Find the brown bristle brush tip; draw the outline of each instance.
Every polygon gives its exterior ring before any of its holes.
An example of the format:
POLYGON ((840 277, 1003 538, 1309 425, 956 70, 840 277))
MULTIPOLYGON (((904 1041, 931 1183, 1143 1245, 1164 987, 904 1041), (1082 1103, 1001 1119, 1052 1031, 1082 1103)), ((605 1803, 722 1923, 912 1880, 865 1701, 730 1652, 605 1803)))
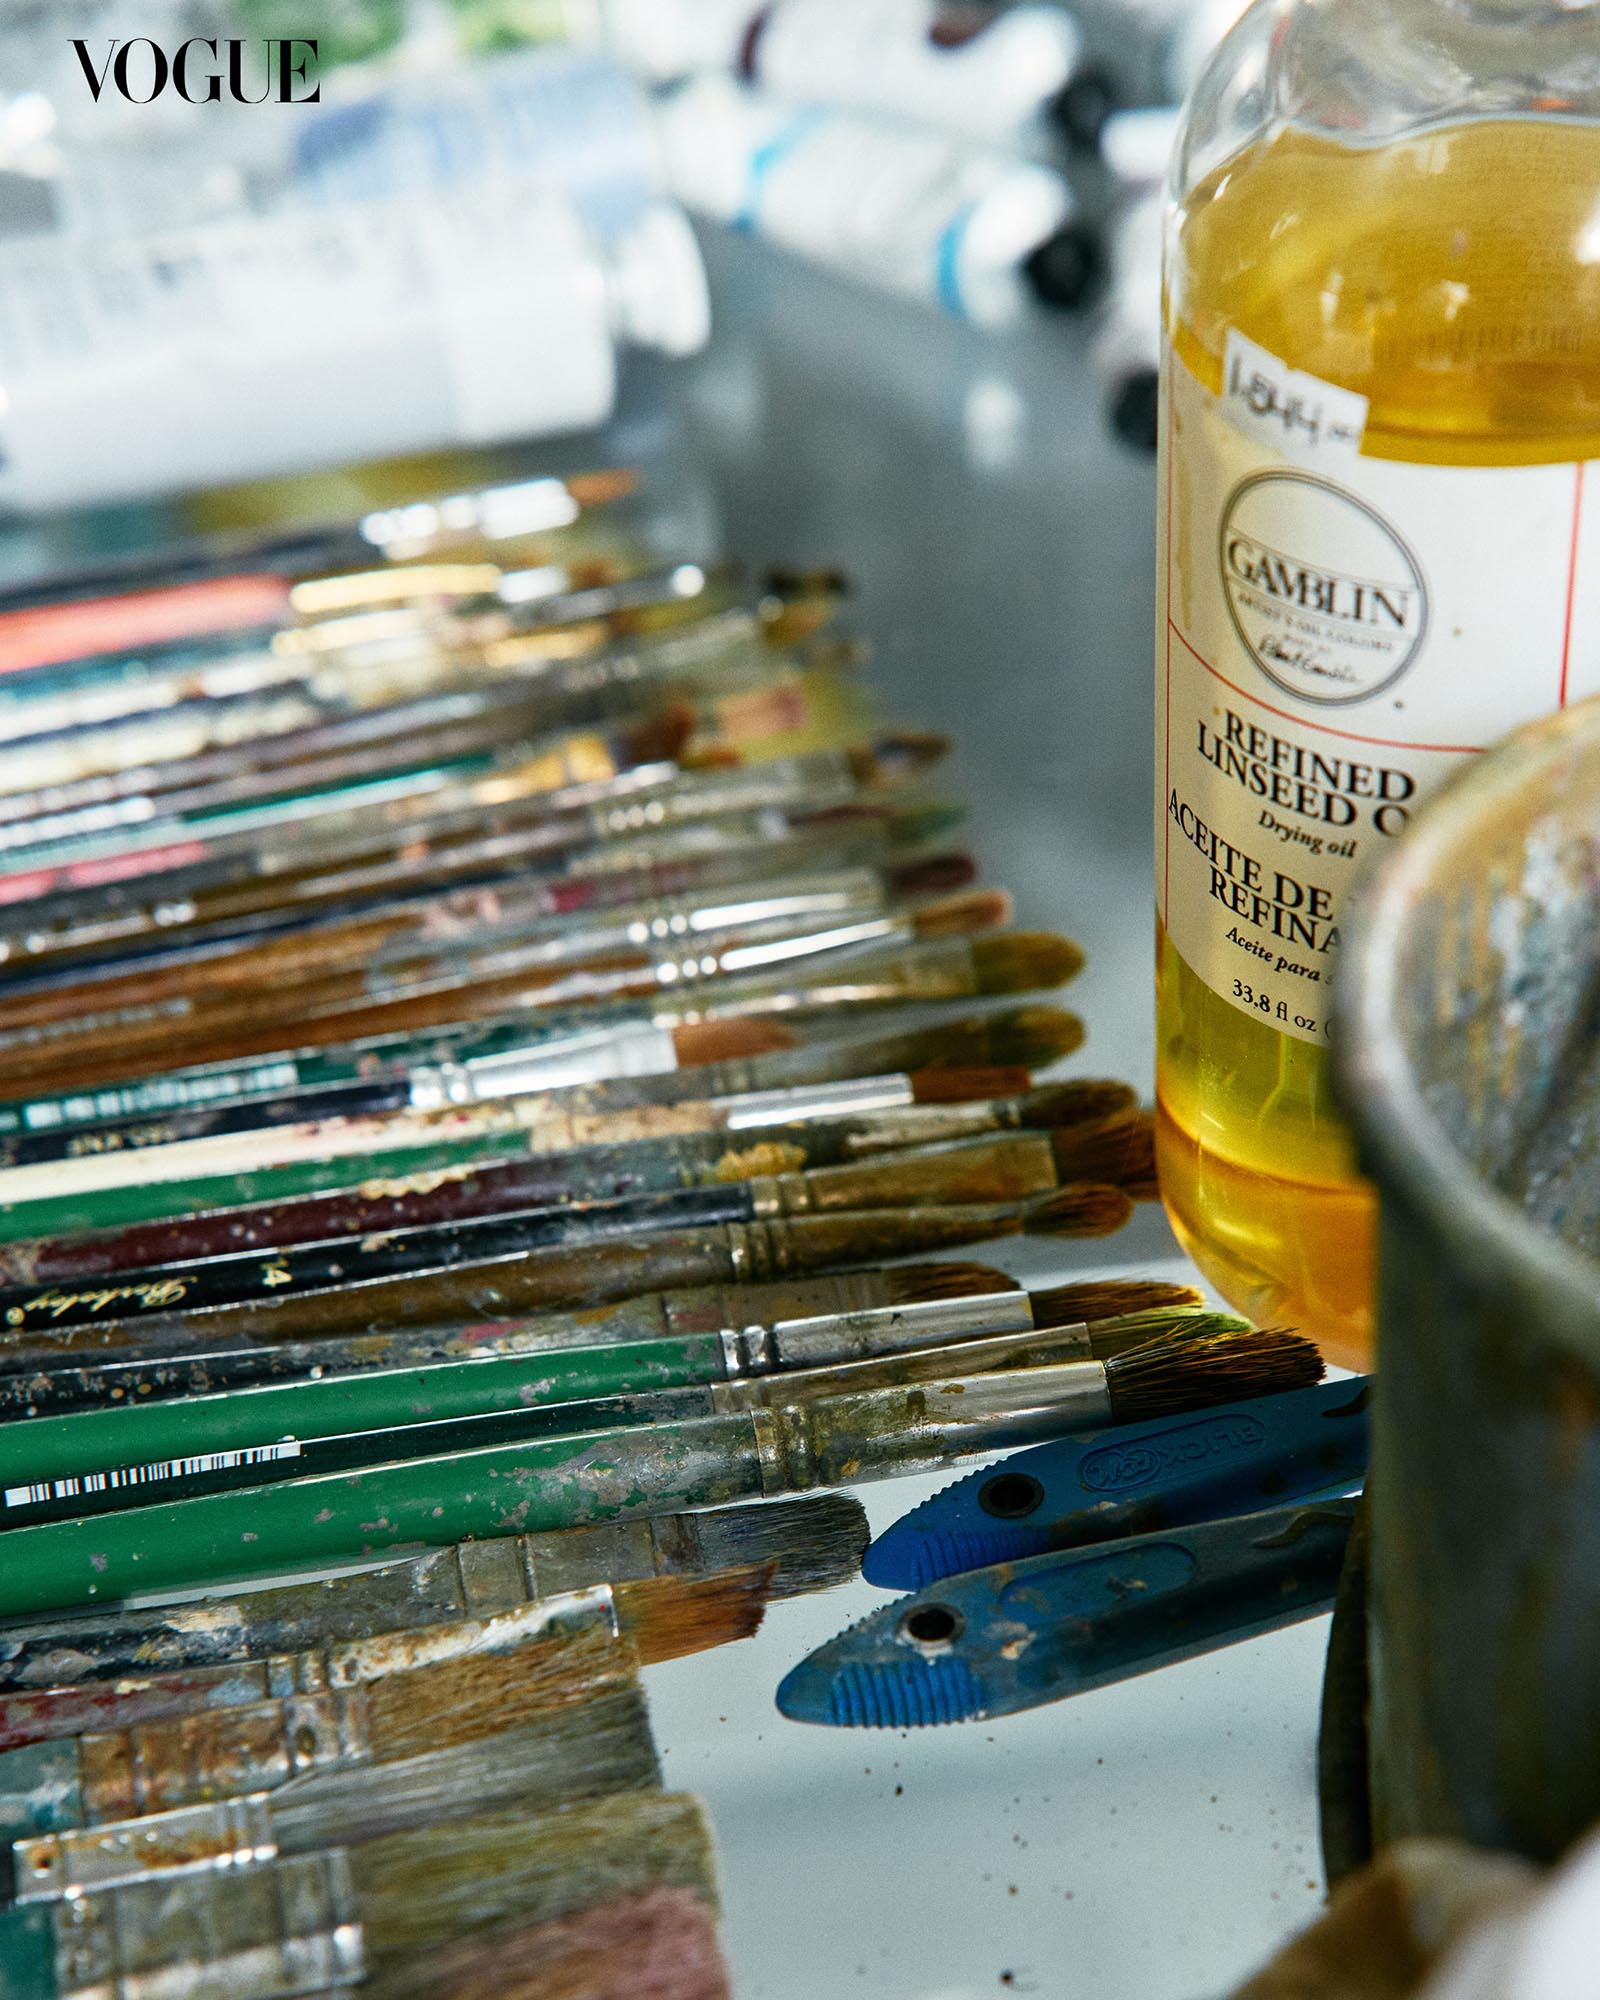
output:
POLYGON ((1020 1226, 1029 1234, 1090 1237, 1108 1235, 1124 1227, 1133 1214, 1133 1202, 1124 1189, 1111 1186, 1085 1183, 1069 1185, 1042 1199, 1024 1205, 1020 1211, 1020 1226))
POLYGON ((613 1587, 620 1632, 633 1642, 642 1664, 652 1664, 705 1650, 753 1635, 760 1626, 771 1591, 774 1567, 770 1562, 693 1577, 660 1577, 627 1582, 613 1587))
POLYGON ((846 753, 857 782, 865 786, 894 785, 910 782, 934 768, 948 756, 952 747, 952 739, 942 732, 907 728, 886 732, 869 744, 853 746, 846 753))
MULTIPOLYGON (((459 2000, 642 2000, 733 2000, 711 1910, 692 1890, 662 1887, 531 1928, 501 1929, 448 1944, 412 1963, 392 1991, 395 2000, 459 2000)), ((366 1990, 381 2000, 387 1991, 382 1981, 366 1990)))
POLYGON ((912 920, 917 936, 928 938, 968 935, 1001 928, 1010 922, 1014 914, 1014 902, 1010 892, 1002 889, 972 889, 925 904, 913 911, 912 920))
POLYGON ((1136 1313, 1202 1305, 1205 1297, 1198 1288, 1182 1284, 1140 1279, 1113 1279, 1098 1281, 1081 1281, 1030 1292, 1030 1301, 1035 1325, 1042 1330, 1074 1325, 1136 1313))
POLYGON ((682 1794, 642 1792, 604 1797, 534 1814, 498 1812, 362 1842, 348 1849, 349 1867, 373 1973, 373 1986, 392 1995, 411 1990, 398 1982, 385 1989, 377 1975, 408 1971, 418 1955, 460 1937, 521 1923, 531 1927, 661 1886, 688 1889, 709 1904, 715 1901, 715 1865, 706 1813, 699 1800, 682 1794))
POLYGON ((887 884, 896 895, 908 898, 949 894, 972 886, 977 880, 978 870, 976 860, 970 852, 957 850, 943 852, 891 865, 884 871, 887 884))
POLYGON ((1119 1422, 1137 1421, 1313 1385, 1323 1378, 1324 1363, 1313 1342, 1286 1328, 1219 1332, 1208 1337, 1159 1339, 1105 1362, 1112 1413, 1119 1422))
POLYGON ((896 1306, 982 1296, 998 1292, 1022 1289, 1018 1281, 999 1269, 979 1263, 927 1261, 890 1267, 882 1272, 889 1305, 896 1306))
POLYGON ((1023 1124, 1032 1129, 1049 1129, 1092 1123, 1138 1108, 1140 1098, 1133 1086, 1118 1080, 1089 1078, 1042 1085, 1026 1090, 1019 1108, 1023 1124))
POLYGON ((1090 1181, 1114 1184, 1132 1193, 1154 1178, 1154 1128, 1152 1115, 1139 1109, 1119 1111, 1097 1121, 1055 1129, 1050 1137, 1057 1174, 1065 1181, 1090 1181))
POLYGON ((959 1068, 930 1067, 913 1072, 909 1078, 914 1104, 935 1105, 965 1102, 986 1102, 1017 1097, 1028 1090, 1032 1073, 1017 1066, 988 1065, 959 1068))
POLYGON ((846 1494, 825 1493, 695 1513, 700 1560, 716 1570, 765 1565, 771 1569, 770 1596, 781 1599, 834 1587, 856 1576, 871 1535, 861 1503, 846 1494))
POLYGON ((792 1050, 800 1046, 801 1038, 793 1029, 769 1019, 737 1018, 688 1024, 673 1029, 673 1043, 680 1066, 697 1067, 792 1050))
POLYGON ((693 737, 697 719, 693 707, 687 703, 676 701, 630 725, 624 732, 623 739, 628 755, 638 764, 677 760, 693 737))
POLYGON ((1055 989, 1071 980, 1083 966, 1084 955, 1080 947, 1067 938, 1048 932, 1018 931, 974 939, 971 948, 975 973, 982 992, 993 994, 1055 989))
POLYGON ((1085 1030, 1081 1017, 1062 1009, 1046 1006, 1026 1006, 1008 1010, 985 1021, 983 1039, 989 1061, 1037 1069, 1076 1051, 1084 1042, 1085 1030))

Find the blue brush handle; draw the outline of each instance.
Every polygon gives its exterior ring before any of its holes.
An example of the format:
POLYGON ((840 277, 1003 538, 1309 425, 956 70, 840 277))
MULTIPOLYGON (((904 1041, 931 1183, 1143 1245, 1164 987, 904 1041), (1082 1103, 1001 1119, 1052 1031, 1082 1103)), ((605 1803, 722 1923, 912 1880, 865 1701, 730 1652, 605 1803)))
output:
POLYGON ((868 1547, 861 1573, 870 1584, 913 1590, 960 1572, 1186 1523, 1218 1519, 1345 1487, 1364 1477, 1368 1451, 1368 1379, 1345 1379, 1164 1419, 1115 1426, 1027 1449, 956 1482, 894 1523, 868 1547))
POLYGON ((957 1575, 883 1608, 814 1651, 784 1678, 777 1696, 779 1709, 792 1719, 842 1726, 907 1727, 1010 1715, 1110 1684, 1303 1620, 1332 1606, 1357 1503, 1336 1499, 1181 1526, 1098 1547, 1066 1551, 957 1575))

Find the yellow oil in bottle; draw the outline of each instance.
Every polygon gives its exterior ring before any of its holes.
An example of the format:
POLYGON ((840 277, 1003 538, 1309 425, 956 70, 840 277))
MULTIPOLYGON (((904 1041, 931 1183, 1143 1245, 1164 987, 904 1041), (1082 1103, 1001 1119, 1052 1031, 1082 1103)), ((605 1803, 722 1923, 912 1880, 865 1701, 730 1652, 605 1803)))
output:
MULTIPOLYGON (((1216 394, 1230 327, 1290 366, 1368 398, 1363 457, 1457 467, 1546 465, 1600 458, 1600 125, 1520 117, 1443 126, 1398 144, 1360 147, 1284 130, 1216 170, 1184 200, 1169 257, 1168 331, 1177 361, 1216 394)), ((1326 1050, 1283 1033, 1222 997, 1183 961, 1163 932, 1158 941, 1159 1161, 1164 1200, 1184 1245, 1224 1298, 1259 1321, 1298 1324, 1334 1358, 1359 1366, 1369 1358, 1373 1209, 1330 1092, 1326 1050)), ((1516 676, 1520 662, 1508 657, 1481 670, 1516 676)))

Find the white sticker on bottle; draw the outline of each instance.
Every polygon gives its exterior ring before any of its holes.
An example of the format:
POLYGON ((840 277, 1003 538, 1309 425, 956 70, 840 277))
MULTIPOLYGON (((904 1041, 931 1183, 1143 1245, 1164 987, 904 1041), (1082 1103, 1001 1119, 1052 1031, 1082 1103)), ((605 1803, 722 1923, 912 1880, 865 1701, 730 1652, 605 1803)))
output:
POLYGON ((1366 401, 1296 371, 1234 334, 1228 342, 1221 396, 1210 393, 1169 351, 1162 439, 1157 678, 1157 906, 1174 949, 1214 992, 1302 1042, 1324 1043, 1344 899, 1358 870, 1405 828, 1418 801, 1453 771, 1518 725, 1600 690, 1600 483, 1583 464, 1459 468, 1372 459, 1355 449, 1366 421, 1366 401))

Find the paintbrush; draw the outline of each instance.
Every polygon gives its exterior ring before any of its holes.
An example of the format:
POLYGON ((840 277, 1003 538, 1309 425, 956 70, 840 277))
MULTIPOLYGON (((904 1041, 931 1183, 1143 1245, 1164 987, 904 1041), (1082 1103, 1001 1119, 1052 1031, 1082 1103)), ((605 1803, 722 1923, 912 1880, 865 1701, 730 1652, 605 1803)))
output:
MULTIPOLYGON (((740 1330, 777 1321, 998 1292, 1015 1284, 1006 1274, 982 1264, 926 1263, 808 1278, 692 1288, 632 1297, 595 1309, 446 1328, 403 1329, 303 1342, 197 1341, 184 1330, 160 1338, 144 1327, 134 1357, 65 1353, 26 1355, 0 1346, 0 1414, 33 1417, 73 1408, 108 1407, 272 1382, 503 1356, 533 1356, 610 1344, 698 1339, 707 1335, 728 1349, 740 1330)), ((1078 1315, 1085 1318, 1199 1300, 1192 1288, 1126 1281, 1077 1287, 1085 1296, 1078 1315)))
POLYGON ((583 1429, 791 1402, 876 1387, 1079 1359, 1109 1359, 1169 1331, 1193 1339, 1246 1329, 1248 1322, 1183 1305, 1048 1329, 1049 1299, 1036 1308, 1026 1292, 1000 1294, 685 1336, 347 1374, 312 1367, 300 1380, 193 1397, 134 1401, 0 1427, 0 1525, 9 1526, 364 1463, 384 1455, 411 1456, 484 1442, 489 1434, 518 1438, 583 1429), (687 1401, 673 1391, 703 1390, 687 1401))
MULTIPOLYGON (((951 1136, 1046 1127, 1054 1123, 1096 1123, 1101 1090, 1049 1085, 1030 1093, 1027 1071, 940 1071, 925 1080, 939 1102, 918 1107, 923 1076, 870 1079, 779 1094, 768 1106, 746 1098, 686 1100, 678 1105, 588 1116, 522 1117, 517 1105, 365 1122, 339 1154, 298 1157, 291 1127, 256 1136, 261 1165, 254 1173, 183 1175, 167 1149, 141 1154, 148 1176, 135 1190, 101 1184, 79 1208, 104 1225, 123 1220, 128 1226, 3 1245, 8 1229, 19 1237, 26 1218, 17 1205, 0 1220, 0 1277, 13 1284, 74 1279, 240 1249, 262 1250, 492 1213, 515 1188, 514 1207, 715 1183, 861 1158, 951 1136), (276 1159, 276 1138, 289 1137, 288 1160, 276 1159), (908 1121, 893 1106, 898 1096, 915 1115, 908 1121), (853 1101, 863 1108, 860 1116, 840 1116, 853 1101), (234 1204, 217 1196, 254 1197, 234 1204)), ((72 1215, 70 1199, 53 1205, 53 1215, 72 1215)), ((1132 1091, 1107 1083, 1104 1095, 1132 1091)))
POLYGON ((290 1247, 262 1255, 253 1248, 144 1268, 73 1287, 50 1285, 0 1288, 0 1321, 10 1331, 154 1314, 225 1307, 268 1296, 287 1302, 305 1292, 423 1273, 621 1234, 680 1230, 849 1211, 1020 1201, 1060 1189, 1055 1142, 1070 1157, 1076 1149, 1072 1127, 1063 1133, 1023 1132, 892 1152, 834 1165, 605 1198, 590 1199, 534 1166, 510 1169, 494 1180, 462 1218, 290 1247), (529 1194, 546 1198, 536 1208, 516 1205, 529 1194))
MULTIPOLYGON (((565 552, 595 553, 589 544, 595 513, 638 491, 638 475, 630 470, 606 470, 562 479, 548 475, 370 512, 356 523, 317 524, 215 536, 143 550, 6 585, 0 595, 0 673, 22 672, 32 666, 26 646, 44 654, 43 664, 93 651, 84 639, 110 636, 118 647, 159 645, 150 628, 166 610, 182 635, 226 630, 237 618, 225 590, 215 593, 214 624, 196 622, 208 599, 195 585, 229 584, 237 577, 281 584, 272 602, 289 607, 297 581, 321 584, 332 600, 315 592, 305 602, 308 615, 323 602, 343 603, 356 590, 366 602, 387 575, 402 592, 411 586, 406 566, 439 554, 510 545, 527 558, 561 559, 565 552)), ((615 544, 606 543, 607 559, 615 559, 615 544)))
POLYGON ((56 967, 101 963, 128 953, 229 938, 432 888, 500 880, 533 868, 585 874, 665 860, 714 843, 723 830, 736 852, 840 821, 896 816, 900 804, 893 788, 936 760, 937 747, 907 743, 903 733, 848 751, 688 773, 666 758, 529 796, 500 780, 448 786, 412 806, 409 819, 391 827, 363 818, 310 826, 291 844, 262 836, 245 852, 221 855, 181 843, 154 869, 125 880, 115 865, 43 871, 12 887, 30 902, 29 923, 4 937, 8 964, 56 967))
POLYGON ((648 1009, 617 1010, 578 1027, 560 1019, 403 1039, 351 1053, 324 1052, 154 1076, 132 1085, 0 1102, 0 1201, 17 1202, 91 1187, 113 1185, 159 1171, 155 1160, 125 1164, 118 1156, 293 1123, 361 1119, 543 1096, 543 1111, 574 1114, 788 1090, 888 1074, 919 1073, 918 1102, 937 1100, 936 1069, 1002 1066, 1040 1067, 1079 1048, 1085 1031, 1079 1017, 1052 1007, 1028 1006, 866 1036, 802 1035, 778 1021, 716 1021, 666 1028, 648 1009), (65 1175, 29 1173, 30 1168, 70 1163, 65 1175))
POLYGON ((991 1337, 785 1373, 772 1380, 718 1357, 687 1368, 658 1349, 608 1348, 543 1360, 536 1375, 519 1363, 487 1407, 442 1414, 474 1403, 473 1383, 504 1372, 501 1364, 483 1363, 463 1380, 457 1366, 394 1422, 393 1384, 372 1376, 339 1386, 330 1410, 319 1382, 259 1390, 247 1398, 216 1396, 140 1409, 86 1413, 13 1428, 6 1442, 0 1520, 8 1530, 407 1461, 649 1424, 672 1425, 751 1409, 782 1409, 929 1382, 945 1390, 1002 1371, 1013 1377, 1008 1394, 1030 1373, 1064 1396, 1076 1366, 1081 1388, 1102 1393, 1102 1402, 1077 1422, 1065 1414, 1055 1428, 1068 1432, 1105 1417, 1126 1422, 1159 1346, 1177 1341, 1206 1365, 1162 1372, 1158 1403, 1169 1397, 1168 1376, 1201 1403, 1228 1399, 1230 1368, 1240 1367, 1256 1393, 1313 1382, 1322 1372, 1315 1348, 1295 1335, 1257 1334, 1236 1317, 1183 1311, 1139 1316, 1137 1326, 1103 1331, 1104 1360, 1080 1359, 1095 1344, 1089 1335, 991 1337))
MULTIPOLYGON (((80 1613, 42 1625, 0 1627, 0 1687, 20 1689, 180 1670, 285 1655, 370 1635, 480 1618, 603 1583, 618 1586, 657 1580, 706 1582, 736 1572, 765 1572, 772 1599, 829 1589, 854 1577, 869 1537, 864 1512, 851 1495, 817 1495, 614 1522, 597 1526, 463 1543, 342 1575, 150 1609, 80 1613)), ((707 1641, 691 1610, 712 1634, 743 1598, 725 1590, 689 1604, 678 1592, 669 1629, 666 1606, 653 1604, 641 1638, 651 1661, 699 1649, 707 1641)), ((621 1629, 639 1626, 642 1614, 627 1589, 614 1590, 621 1629)), ((408 1703, 405 1711, 420 1719, 427 1710, 408 1703)))
POLYGON ((414 1958, 387 1979, 381 1972, 362 1987, 364 2000, 479 2000, 491 1993, 499 2000, 732 2000, 732 1987, 717 1944, 714 1922, 704 1903, 689 1890, 661 1888, 530 1929, 511 1929, 460 1940, 414 1958))
MULTIPOLYGON (((1041 991, 1065 984, 1083 964, 1079 947, 1050 933, 1005 932, 974 937, 932 936, 892 942, 900 920, 884 917, 781 942, 677 952, 630 951, 583 966, 560 966, 362 1004, 343 1004, 324 1014, 311 998, 303 1015, 187 1035, 177 1019, 50 1045, 50 1076, 59 1089, 89 1090, 146 1074, 150 1064, 178 1071, 258 1058, 286 1059, 300 1051, 455 1028, 497 1019, 507 1023, 569 1015, 573 1026, 607 1006, 650 1002, 652 1018, 662 1026, 772 1014, 799 1016, 1041 991), (766 967, 813 959, 780 977, 757 976, 766 967)), ((0 1092, 17 1098, 33 1080, 35 1062, 24 1052, 0 1051, 0 1092)))
MULTIPOLYGON (((0 1697, 0 1749, 8 1750, 101 1731, 131 1729, 286 1698, 350 1688, 399 1676, 409 1681, 425 1667, 466 1659, 500 1658, 506 1677, 547 1673, 562 1678, 574 1633, 596 1633, 626 1642, 619 1657, 647 1664, 737 1640, 756 1631, 765 1609, 768 1566, 684 1577, 664 1576, 570 1592, 478 1619, 447 1618, 432 1625, 382 1632, 365 1631, 348 1641, 294 1652, 162 1671, 147 1668, 113 1678, 8 1692, 0 1697)), ((493 1672, 485 1667, 490 1701, 494 1700, 493 1672)), ((403 1688, 392 1699, 410 1700, 403 1688)))
MULTIPOLYGON (((579 1711, 496 1728, 493 1733, 384 1760, 344 1757, 309 1763, 288 1786, 237 1793, 84 1827, 67 1826, 26 1834, 12 1842, 13 1901, 35 1904, 166 1875, 241 1866, 370 1842, 498 1812, 537 1814, 575 1801, 654 1788, 661 1781, 642 1694, 636 1689, 587 1699, 579 1711)), ((477 1703, 489 1696, 489 1677, 481 1677, 477 1703)), ((491 1677, 497 1700, 504 1674, 491 1677)))
POLYGON ((956 1482, 897 1521, 874 1541, 863 1568, 868 1581, 893 1589, 918 1589, 956 1572, 1237 1513, 1336 1489, 1364 1477, 1368 1448, 1368 1381, 1348 1378, 1209 1409, 1202 1424, 1164 1419, 1126 1426, 1034 1448, 956 1482))
POLYGON ((232 2000, 279 2000, 283 1994, 342 1989, 374 1972, 392 1972, 402 1992, 404 1970, 421 1953, 475 1932, 538 1924, 665 1885, 691 1890, 710 1904, 714 1895, 710 1839, 700 1802, 680 1794, 640 1793, 574 1804, 530 1818, 511 1813, 374 1839, 357 1847, 182 1875, 14 1907, 0 1915, 0 2000, 70 2000, 92 1981, 99 1990, 126 1992, 155 1988, 172 2000, 205 2000, 222 1986, 232 2000))
POLYGON ((1330 1609, 1341 1573, 1355 1502, 1332 1500, 1162 1530, 1095 1547, 1035 1557, 956 1575, 870 1615, 808 1656, 779 1685, 777 1705, 791 1719, 847 1726, 901 1728, 1009 1715, 1282 1628, 1330 1609))
MULTIPOLYGON (((907 905, 885 906, 872 881, 859 876, 802 897, 774 898, 768 914, 748 900, 712 907, 705 923, 672 924, 658 940, 653 923, 600 925, 520 943, 444 950, 431 970, 391 977, 379 966, 299 981, 280 998, 196 989, 132 1007, 85 1008, 78 1016, 19 1026, 0 1032, 0 1065, 48 1061, 54 1074, 73 1080, 99 1070, 121 1074, 142 1052, 158 1070, 537 1012, 623 1001, 783 965, 797 965, 795 977, 827 975, 835 960, 909 946, 908 963, 894 975, 903 982, 941 976, 928 945, 990 930, 1010 917, 1010 898, 998 890, 973 890, 907 905)), ((998 940, 972 940, 974 971, 984 993, 1017 990, 1014 974, 999 964, 998 940)), ((746 978, 728 992, 740 1012, 772 998, 772 986, 746 978)), ((851 986, 841 996, 846 1005, 901 997, 894 987, 883 996, 851 986)), ((835 1004, 828 991, 813 999, 799 986, 795 1004, 813 1009, 835 1004)), ((939 997, 913 988, 907 998, 939 997)))
MULTIPOLYGON (((363 1769, 406 1789, 406 1765, 416 1758, 494 1741, 508 1760, 521 1756, 559 1798, 652 1787, 661 1781, 632 1652, 601 1628, 528 1649, 509 1668, 504 1656, 448 1660, 355 1687, 319 1690, 0 1751, 0 1840, 12 1842, 76 1832, 287 1788, 304 1798, 310 1780, 363 1769)), ((34 1885, 32 1863, 20 1855, 16 1883, 34 1885)), ((47 1889, 55 1869, 38 1869, 37 1888, 47 1889)), ((0 1901, 12 1886, 0 1878, 0 1901)), ((152 1828, 155 1853, 162 1833, 152 1828)))
MULTIPOLYGON (((1250 1331, 1203 1340, 1158 1342, 1104 1362, 1082 1362, 820 1399, 805 1404, 453 1451, 447 1459, 410 1459, 7 1531, 0 1577, 0 1613, 20 1615, 152 1590, 187 1587, 275 1566, 372 1555, 410 1540, 435 1545, 481 1534, 532 1532, 937 1468, 965 1454, 1036 1442, 1115 1415, 1129 1421, 1293 1384, 1322 1363, 1297 1336, 1250 1331)), ((707 1392, 676 1391, 676 1409, 707 1392)))
POLYGON ((136 1351, 148 1337, 192 1335, 197 1345, 209 1341, 307 1339, 400 1326, 445 1326, 605 1304, 640 1293, 807 1274, 940 1250, 1016 1233, 1079 1237, 1112 1234, 1132 1216, 1132 1201, 1122 1190, 1081 1184, 1032 1200, 806 1215, 639 1233, 636 1203, 615 1232, 599 1234, 584 1224, 583 1211, 555 1212, 549 1231, 570 1228, 569 1238, 479 1261, 313 1290, 272 1292, 235 1304, 185 1311, 189 1279, 138 1274, 76 1290, 40 1291, 27 1308, 32 1324, 14 1321, 2 1341, 15 1367, 52 1354, 136 1351))
MULTIPOLYGON (((1098 1103, 1135 1096, 1121 1084, 1052 1084, 1026 1089, 1026 1070, 937 1070, 928 1080, 943 1102, 916 1105, 923 1078, 862 1078, 859 1104, 885 1103, 853 1119, 837 1115, 853 1093, 832 1085, 782 1094, 767 1108, 747 1098, 711 1098, 585 1120, 595 1139, 577 1143, 572 1117, 523 1123, 501 1112, 432 1114, 436 1143, 404 1145, 392 1119, 380 1136, 396 1140, 395 1148, 275 1164, 270 1134, 258 1139, 263 1165, 253 1174, 150 1178, 127 1199, 110 1189, 89 1208, 102 1223, 156 1210, 163 1220, 5 1246, 0 1225, 0 1277, 14 1285, 60 1282, 245 1250, 267 1250, 581 1200, 588 1202, 842 1164, 961 1136, 1072 1126, 1075 1142, 1052 1141, 1057 1177, 1115 1179, 1132 1165, 1120 1143, 1104 1147, 1108 1120, 1126 1120, 1127 1112, 1100 1115, 1098 1103), (218 1194, 267 1194, 276 1188, 287 1198, 230 1204, 213 1201, 218 1194), (911 1098, 903 1109, 891 1104, 895 1093, 911 1098), (1085 1175, 1080 1161, 1103 1170, 1085 1175)), ((146 1153, 152 1175, 173 1163, 146 1153)), ((429 1122, 416 1119, 409 1132, 421 1139, 429 1122)))

